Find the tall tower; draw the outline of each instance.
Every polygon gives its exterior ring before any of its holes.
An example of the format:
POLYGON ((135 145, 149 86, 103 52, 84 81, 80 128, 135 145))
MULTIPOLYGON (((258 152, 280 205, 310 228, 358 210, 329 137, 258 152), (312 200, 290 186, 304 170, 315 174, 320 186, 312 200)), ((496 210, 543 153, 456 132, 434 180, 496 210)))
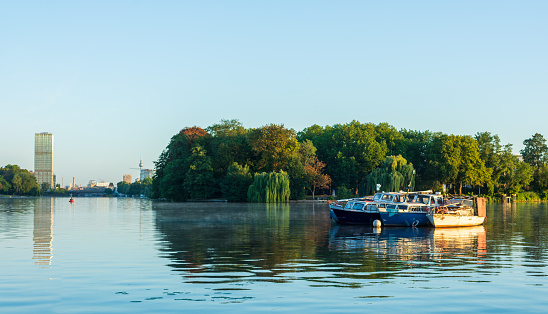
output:
POLYGON ((40 185, 45 182, 50 188, 54 188, 53 171, 52 164, 53 166, 53 134, 45 132, 41 133, 35 133, 35 144, 34 167, 34 171, 37 181, 40 185))
POLYGON ((142 145, 141 147, 141 157, 139 165, 140 175, 140 181, 143 181, 144 180, 143 171, 142 153, 142 145))

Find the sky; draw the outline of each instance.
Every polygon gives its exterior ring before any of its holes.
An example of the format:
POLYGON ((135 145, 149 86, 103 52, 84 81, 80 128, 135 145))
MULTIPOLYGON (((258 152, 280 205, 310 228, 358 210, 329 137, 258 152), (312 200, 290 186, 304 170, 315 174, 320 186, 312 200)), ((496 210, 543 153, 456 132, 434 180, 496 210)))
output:
POLYGON ((185 127, 197 126, 205 128, 226 119, 237 119, 248 129, 274 123, 299 131, 315 124, 322 126, 348 123, 354 120, 364 123, 389 123, 397 129, 442 132, 447 134, 470 135, 486 131, 499 136, 503 144, 511 143, 516 154, 523 148, 523 142, 537 132, 548 138, 548 18, 548 1, 365 1, 278 0, 266 1, 137 1, 0 1, 0 166, 15 164, 31 171, 34 165, 34 133, 54 133, 54 170, 58 183, 86 185, 89 180, 120 182, 124 174, 139 175, 138 166, 141 155, 145 168, 151 168, 172 137, 185 127))

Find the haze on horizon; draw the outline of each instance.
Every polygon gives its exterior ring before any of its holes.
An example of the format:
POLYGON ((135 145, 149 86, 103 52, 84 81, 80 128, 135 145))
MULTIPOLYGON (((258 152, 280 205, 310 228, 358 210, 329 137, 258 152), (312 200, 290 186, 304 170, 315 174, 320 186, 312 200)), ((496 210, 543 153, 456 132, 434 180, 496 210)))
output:
POLYGON ((399 129, 428 130, 461 135, 487 131, 500 136, 502 144, 512 143, 516 154, 523 148, 523 141, 538 132, 548 138, 548 125, 545 121, 548 111, 548 43, 544 39, 548 30, 548 1, 396 1, 386 2, 360 1, 304 1, 293 1, 114 1, 75 2, 7 1, 0 3, 0 72, 1 140, 0 166, 13 163, 32 171, 35 133, 49 132, 54 134, 54 170, 58 182, 67 185, 75 176, 77 185, 85 185, 90 179, 119 182, 127 172, 136 178, 141 151, 145 169, 151 167, 173 135, 183 128, 196 125, 204 128, 225 119, 238 119, 247 129, 271 123, 281 124, 299 131, 314 124, 325 126, 353 121, 378 123, 386 122, 399 129))

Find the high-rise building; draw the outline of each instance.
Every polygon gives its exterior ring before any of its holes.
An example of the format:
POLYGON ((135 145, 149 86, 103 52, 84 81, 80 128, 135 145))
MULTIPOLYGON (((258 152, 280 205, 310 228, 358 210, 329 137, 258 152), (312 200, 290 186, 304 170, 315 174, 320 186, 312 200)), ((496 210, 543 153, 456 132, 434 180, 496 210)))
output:
POLYGON ((34 171, 37 181, 40 185, 43 183, 47 183, 50 188, 54 188, 53 169, 52 167, 53 163, 53 134, 45 132, 41 133, 35 133, 35 146, 34 167, 34 171))
POLYGON ((123 181, 129 184, 133 183, 132 182, 132 175, 130 174, 125 174, 123 177, 123 181))
POLYGON ((146 178, 151 178, 155 175, 154 174, 155 171, 151 169, 141 169, 140 172, 140 180, 142 181, 146 178))

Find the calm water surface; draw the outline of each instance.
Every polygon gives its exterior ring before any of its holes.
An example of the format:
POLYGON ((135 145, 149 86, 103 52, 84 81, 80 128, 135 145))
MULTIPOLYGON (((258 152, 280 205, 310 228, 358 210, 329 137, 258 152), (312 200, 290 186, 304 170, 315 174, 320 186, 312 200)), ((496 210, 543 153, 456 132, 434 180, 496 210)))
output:
POLYGON ((376 233, 371 227, 341 226, 331 224, 326 203, 305 203, 276 205, 209 203, 166 203, 135 199, 79 198, 72 205, 64 198, 0 198, 0 312, 64 313, 153 312, 214 312, 300 311, 329 312, 399 311, 426 312, 548 312, 548 274, 547 270, 548 204, 489 205, 486 226, 459 229, 405 228, 386 228, 376 233))

